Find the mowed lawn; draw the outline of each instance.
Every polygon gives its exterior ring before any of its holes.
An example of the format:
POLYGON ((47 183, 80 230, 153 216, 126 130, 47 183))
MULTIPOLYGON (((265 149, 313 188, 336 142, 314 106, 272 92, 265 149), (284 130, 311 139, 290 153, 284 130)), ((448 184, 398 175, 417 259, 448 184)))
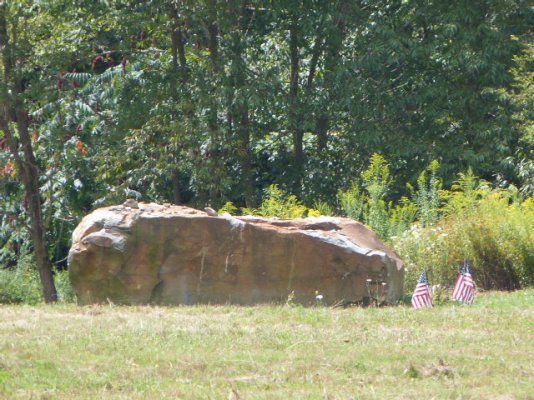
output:
POLYGON ((447 305, 426 310, 414 310, 408 307, 331 309, 322 307, 308 308, 285 306, 236 307, 232 306, 142 307, 101 306, 79 307, 74 305, 0 306, 0 398, 13 399, 376 399, 534 399, 534 289, 510 293, 489 293, 478 296, 474 306, 447 305))

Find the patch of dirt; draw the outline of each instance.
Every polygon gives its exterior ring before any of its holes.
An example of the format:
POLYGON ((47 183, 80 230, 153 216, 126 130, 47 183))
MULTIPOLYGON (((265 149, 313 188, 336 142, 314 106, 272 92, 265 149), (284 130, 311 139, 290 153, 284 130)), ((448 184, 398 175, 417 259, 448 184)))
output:
POLYGON ((421 373, 422 377, 432 377, 449 379, 453 379, 458 376, 457 372, 451 367, 445 363, 445 361, 440 358, 437 364, 431 364, 426 366, 422 368, 421 373))

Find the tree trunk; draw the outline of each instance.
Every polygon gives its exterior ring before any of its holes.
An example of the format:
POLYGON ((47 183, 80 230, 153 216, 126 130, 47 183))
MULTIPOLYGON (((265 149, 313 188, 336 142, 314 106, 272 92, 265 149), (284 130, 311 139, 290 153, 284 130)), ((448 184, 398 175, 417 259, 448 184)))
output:
POLYGON ((241 117, 239 129, 239 138, 241 150, 241 166, 243 174, 243 183, 246 207, 250 208, 255 207, 254 190, 254 179, 252 165, 252 154, 250 146, 250 122, 248 105, 244 102, 240 108, 240 115, 241 117))
MULTIPOLYGON (((42 208, 40 195, 39 172, 32 146, 31 137, 29 133, 26 117, 26 113, 20 107, 16 107, 17 126, 24 156, 25 181, 24 183, 30 216, 30 221, 36 261, 43 288, 43 294, 45 302, 49 303, 57 301, 57 292, 54 283, 52 271, 52 265, 48 256, 47 248, 46 231, 43 221, 42 214, 42 208)), ((20 90, 16 91, 20 94, 20 90)))
POLYGON ((300 65, 299 48, 298 17, 293 15, 289 32, 289 44, 291 68, 290 72, 289 113, 289 123, 293 136, 294 158, 294 183, 293 181, 295 194, 299 194, 301 190, 304 160, 303 138, 304 134, 300 116, 298 92, 299 92, 299 69, 300 65))
POLYGON ((244 5, 235 12, 240 14, 236 22, 235 35, 231 43, 232 54, 231 75, 232 94, 229 105, 231 118, 237 134, 236 147, 236 151, 239 161, 242 173, 240 187, 245 198, 245 203, 247 207, 252 208, 256 206, 254 196, 254 178, 252 164, 252 151, 250 145, 250 119, 248 103, 248 94, 246 88, 247 82, 245 61, 243 57, 243 42, 242 37, 246 36, 242 25, 246 10, 244 5), (234 98, 237 92, 239 98, 234 98))
POLYGON ((178 11, 175 5, 171 5, 170 15, 171 19, 171 28, 170 32, 171 36, 171 51, 172 59, 173 71, 178 71, 178 67, 180 70, 180 75, 183 82, 187 81, 188 73, 188 68, 186 55, 185 50, 185 43, 184 34, 180 28, 178 17, 178 11))
POLYGON ((326 149, 327 145, 328 135, 328 131, 330 120, 328 114, 324 113, 324 114, 319 115, 316 121, 317 146, 317 149, 320 151, 326 149))
POLYGON ((319 151, 324 150, 327 146, 331 115, 329 109, 330 105, 335 99, 336 95, 334 86, 334 82, 336 73, 335 71, 341 50, 345 33, 346 20, 348 12, 349 2, 346 0, 341 3, 338 13, 337 18, 335 18, 331 33, 327 33, 324 67, 324 88, 327 93, 327 100, 322 112, 317 116, 316 123, 317 147, 319 151))
MULTIPOLYGON (((27 201, 30 220, 30 233, 32 240, 35 259, 41 281, 43 296, 46 303, 51 303, 57 301, 57 292, 54 283, 52 269, 52 264, 49 259, 47 251, 46 230, 43 223, 38 171, 31 145, 31 139, 27 132, 18 124, 20 138, 22 143, 24 159, 20 157, 18 145, 14 136, 10 129, 7 116, 11 114, 4 104, 0 119, 0 127, 3 131, 9 145, 10 152, 14 157, 16 166, 25 191, 25 197, 27 201)), ((25 118, 24 114, 17 112, 17 118, 25 118)))
POLYGON ((180 176, 180 172, 177 168, 173 174, 172 178, 173 192, 173 203, 178 205, 182 203, 181 188, 180 176))
POLYGON ((323 37, 321 26, 319 25, 313 47, 312 53, 312 57, 310 63, 310 68, 308 73, 308 77, 306 83, 306 90, 312 89, 314 77, 315 78, 318 61, 321 54, 322 49, 323 37))
POLYGON ((39 172, 33 149, 28 127, 27 114, 23 108, 20 97, 23 90, 21 80, 15 80, 12 74, 15 63, 13 56, 15 52, 12 47, 17 45, 10 42, 7 29, 6 8, 4 4, 0 4, 0 47, 3 47, 4 81, 5 89, 10 88, 13 94, 4 98, 0 104, 0 127, 7 139, 10 151, 13 156, 23 184, 27 201, 30 220, 30 232, 33 244, 35 258, 42 286, 43 297, 46 303, 51 303, 57 301, 57 293, 54 283, 52 269, 52 264, 48 256, 46 236, 46 230, 43 222, 39 180, 39 172), (10 122, 16 123, 22 148, 20 149, 14 134, 10 128, 10 122), (23 158, 18 152, 22 150, 23 158))
POLYGON ((218 117, 219 107, 216 94, 219 75, 222 73, 221 62, 219 55, 219 27, 217 19, 217 4, 216 0, 210 0, 208 3, 208 9, 209 19, 207 28, 208 32, 208 46, 212 70, 214 74, 210 88, 209 99, 209 110, 207 116, 207 126, 210 136, 210 153, 208 157, 208 166, 212 172, 212 177, 209 190, 209 202, 214 205, 219 203, 221 196, 221 189, 224 171, 224 167, 217 152, 221 145, 222 140, 220 136, 218 117))
MULTIPOLYGON (((306 84, 306 91, 308 94, 311 90, 316 73, 318 61, 322 52, 323 42, 322 20, 317 29, 316 37, 312 51, 312 57, 310 63, 310 67, 306 84)), ((321 143, 325 136, 318 134, 318 148, 321 149, 325 147, 327 143, 321 143)), ((317 129, 319 132, 319 123, 317 129)))
MULTIPOLYGON (((171 21, 171 27, 170 31, 171 41, 172 67, 173 66, 170 82, 171 97, 173 101, 174 105, 176 105, 178 98, 178 88, 177 79, 178 69, 179 49, 181 45, 183 48, 183 43, 180 43, 181 39, 181 35, 179 34, 178 23, 178 14, 175 5, 171 5, 170 13, 171 21)), ((177 164, 172 175, 173 197, 173 204, 181 204, 180 170, 177 164)), ((173 119, 178 117, 174 112, 173 119)))

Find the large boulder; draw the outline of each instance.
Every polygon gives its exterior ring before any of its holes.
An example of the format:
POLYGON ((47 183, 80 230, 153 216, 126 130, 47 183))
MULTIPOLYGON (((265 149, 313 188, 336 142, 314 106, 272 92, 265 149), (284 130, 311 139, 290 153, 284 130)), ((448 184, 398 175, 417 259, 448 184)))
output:
POLYGON ((181 206, 138 203, 126 204, 98 209, 84 218, 74 232, 69 258, 70 278, 80 304, 96 303, 109 301, 121 304, 162 304, 231 303, 247 305, 259 303, 292 301, 306 305, 320 302, 326 304, 358 302, 377 297, 385 303, 396 303, 402 295, 404 269, 401 259, 380 241, 374 233, 358 222, 343 218, 325 217, 284 220, 254 217, 210 216, 205 212, 181 206))

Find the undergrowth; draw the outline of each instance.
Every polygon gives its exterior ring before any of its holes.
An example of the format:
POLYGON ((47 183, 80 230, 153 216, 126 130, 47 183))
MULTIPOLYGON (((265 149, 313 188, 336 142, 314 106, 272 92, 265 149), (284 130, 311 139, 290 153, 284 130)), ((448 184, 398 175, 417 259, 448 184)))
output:
MULTIPOLYGON (((376 154, 371 158, 369 167, 345 190, 339 190, 336 202, 315 201, 311 208, 306 206, 294 195, 285 192, 278 185, 271 185, 266 191, 264 200, 258 208, 238 208, 230 202, 225 204, 218 213, 244 214, 285 219, 337 214, 361 221, 376 232, 382 239, 396 250, 404 261, 406 269, 405 289, 408 293, 412 291, 422 270, 428 271, 431 284, 439 284, 446 288, 453 285, 464 260, 468 260, 472 266, 473 277, 479 288, 511 290, 534 285, 534 202, 532 198, 523 198, 515 187, 497 188, 486 181, 480 179, 469 169, 458 174, 458 178, 450 189, 444 189, 439 176, 439 163, 434 161, 421 173, 415 186, 408 186, 410 197, 403 197, 396 202, 386 200, 393 180, 388 162, 381 156, 376 154)), ((22 256, 15 267, 5 268, 0 265, 0 303, 25 303, 34 304, 42 301, 39 279, 31 256, 22 256)), ((68 302, 74 301, 74 295, 68 279, 68 271, 55 271, 55 280, 60 300, 68 302)))
MULTIPOLYGON (((32 255, 22 255, 19 260, 16 266, 8 268, 0 268, 0 304, 37 304, 43 302, 40 279, 32 255)), ((66 270, 54 270, 54 277, 55 284, 58 294, 58 300, 61 302, 75 302, 75 296, 66 270)))
POLYGON ((421 272, 427 270, 432 283, 447 287, 453 285, 464 260, 470 260, 476 285, 484 289, 516 289, 534 284, 534 201, 530 198, 523 198, 515 187, 497 188, 476 176, 471 169, 460 173, 450 189, 444 189, 439 174, 440 166, 437 161, 432 161, 419 176, 415 186, 407 185, 410 196, 401 198, 397 202, 387 201, 389 191, 394 179, 391 174, 388 162, 380 155, 374 154, 371 159, 369 166, 358 179, 354 180, 348 189, 339 191, 335 207, 318 201, 310 210, 295 197, 272 185, 267 191, 265 199, 258 209, 244 209, 240 211, 231 203, 226 205, 224 210, 267 217, 290 218, 337 214, 363 222, 399 253, 406 265, 406 277, 405 288, 409 292, 413 289, 421 272))
POLYGON ((472 265, 472 273, 476 284, 482 289, 502 289, 511 290, 534 285, 534 203, 530 197, 523 201, 513 196, 514 192, 509 190, 493 190, 488 187, 481 189, 478 185, 478 190, 467 193, 458 189, 446 193, 450 200, 444 207, 444 216, 434 225, 425 227, 421 224, 415 224, 408 230, 396 237, 391 238, 391 243, 402 258, 406 267, 406 290, 412 290, 422 270, 428 270, 431 282, 452 286, 458 274, 458 269, 464 260, 469 260, 472 265), (473 196, 478 196, 477 200, 473 202, 473 196))

